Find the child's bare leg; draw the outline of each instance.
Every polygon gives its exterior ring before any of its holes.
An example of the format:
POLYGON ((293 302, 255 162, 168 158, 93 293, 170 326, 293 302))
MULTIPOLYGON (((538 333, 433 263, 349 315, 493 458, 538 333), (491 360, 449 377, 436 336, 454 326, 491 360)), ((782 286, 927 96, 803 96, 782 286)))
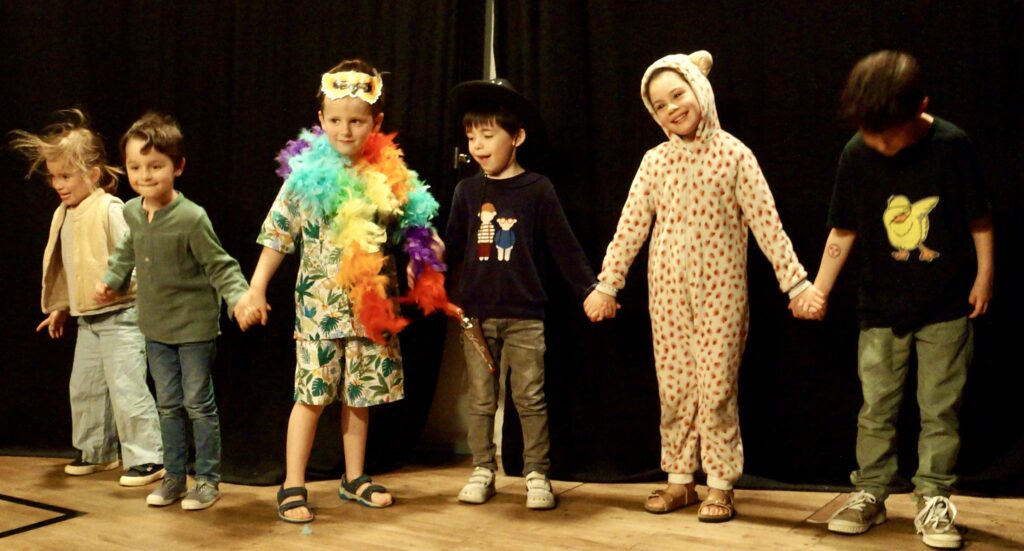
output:
MULTIPOLYGON (((286 448, 286 478, 283 486, 287 488, 305 486, 305 474, 319 418, 325 406, 295 403, 289 419, 286 448)), ((297 519, 311 518, 313 513, 306 507, 299 507, 284 512, 288 518, 297 519)), ((284 500, 283 503, 298 500, 301 496, 294 496, 284 500)))
MULTIPOLYGON (((353 407, 343 404, 341 415, 342 432, 345 460, 346 480, 354 480, 364 474, 365 452, 368 432, 369 412, 368 407, 353 407)), ((372 502, 382 506, 391 505, 392 497, 389 493, 379 492, 374 492, 370 498, 372 502)), ((371 483, 367 482, 362 484, 355 493, 360 494, 371 483)))

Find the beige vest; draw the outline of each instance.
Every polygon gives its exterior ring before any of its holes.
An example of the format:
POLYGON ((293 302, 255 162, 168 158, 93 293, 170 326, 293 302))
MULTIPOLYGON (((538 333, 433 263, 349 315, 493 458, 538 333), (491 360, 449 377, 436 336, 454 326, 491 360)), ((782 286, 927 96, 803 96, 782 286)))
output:
POLYGON ((70 297, 66 271, 63 264, 62 243, 60 239, 61 228, 66 216, 67 207, 62 203, 54 213, 43 260, 42 295, 41 300, 42 312, 48 313, 58 310, 69 310, 73 316, 88 314, 99 309, 105 309, 112 305, 133 302, 135 297, 135 285, 134 281, 126 292, 110 303, 100 304, 94 300, 95 285, 106 272, 110 246, 108 213, 111 202, 123 203, 120 199, 101 190, 97 189, 73 209, 71 216, 74 235, 72 257, 75 264, 73 270, 75 278, 76 297, 70 297))

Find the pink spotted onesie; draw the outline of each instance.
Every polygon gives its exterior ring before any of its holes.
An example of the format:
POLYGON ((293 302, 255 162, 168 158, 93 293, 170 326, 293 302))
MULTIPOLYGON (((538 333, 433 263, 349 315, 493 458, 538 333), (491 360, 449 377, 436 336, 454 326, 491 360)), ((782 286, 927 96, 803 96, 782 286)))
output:
POLYGON ((700 52, 667 56, 650 65, 642 79, 641 94, 648 111, 656 115, 645 92, 653 71, 663 67, 674 69, 690 84, 703 115, 692 142, 666 131, 669 139, 646 153, 633 181, 614 236, 607 249, 599 279, 602 289, 616 291, 623 288, 629 267, 650 233, 648 272, 650 312, 661 410, 662 468, 675 481, 688 482, 698 467, 698 454, 711 487, 728 490, 743 471, 743 455, 738 416, 737 377, 748 328, 747 253, 748 227, 773 267, 781 290, 790 291, 807 277, 783 229, 771 192, 752 153, 742 142, 720 128, 712 89, 705 75, 711 68, 711 54, 700 52))

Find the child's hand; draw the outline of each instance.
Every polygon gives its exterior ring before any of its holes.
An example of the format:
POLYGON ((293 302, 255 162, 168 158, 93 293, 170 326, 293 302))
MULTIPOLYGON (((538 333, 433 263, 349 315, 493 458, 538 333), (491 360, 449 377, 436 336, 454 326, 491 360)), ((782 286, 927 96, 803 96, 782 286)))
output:
POLYGON ((445 255, 445 245, 442 239, 438 236, 436 232, 433 232, 433 237, 431 245, 431 248, 434 252, 438 260, 443 262, 445 255))
POLYGON ((822 320, 826 312, 827 300, 824 294, 816 286, 812 285, 791 300, 788 307, 793 313, 794 317, 798 319, 817 320, 822 320))
POLYGON ((414 288, 414 283, 415 277, 413 268, 413 264, 411 261, 407 264, 406 273, 407 281, 407 285, 410 290, 414 288))
POLYGON ((268 318, 268 312, 272 309, 266 301, 265 295, 255 292, 251 289, 243 295, 236 304, 234 309, 233 314, 242 331, 245 331, 258 323, 262 325, 266 325, 268 318))
POLYGON ((589 319, 593 322, 615 317, 617 311, 622 306, 616 302, 615 298, 609 295, 594 289, 587 297, 584 302, 584 310, 589 319))
POLYGON ((37 326, 36 330, 37 332, 41 331, 47 327, 50 338, 55 339, 60 338, 63 334, 63 327, 69 315, 68 311, 64 310, 58 310, 51 312, 47 318, 37 326))
POLYGON ((972 319, 982 315, 986 313, 993 294, 992 291, 993 282, 991 276, 986 276, 979 273, 969 295, 969 303, 975 308, 968 317, 972 319))
POLYGON ((113 301, 118 297, 119 293, 102 282, 97 282, 97 283, 94 289, 94 300, 101 304, 107 303, 113 301))

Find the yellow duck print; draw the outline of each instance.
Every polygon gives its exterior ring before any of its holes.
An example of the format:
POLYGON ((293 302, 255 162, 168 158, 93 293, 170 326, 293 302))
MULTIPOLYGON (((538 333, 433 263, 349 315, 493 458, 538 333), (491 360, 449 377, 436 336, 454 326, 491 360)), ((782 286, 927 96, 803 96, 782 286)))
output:
POLYGON ((905 195, 893 195, 888 199, 886 209, 883 214, 883 223, 887 231, 889 241, 896 250, 891 253, 893 258, 899 261, 905 261, 909 259, 911 250, 919 249, 919 261, 930 262, 939 256, 939 252, 930 249, 924 245, 929 229, 929 214, 939 202, 939 196, 927 197, 912 203, 905 195))

